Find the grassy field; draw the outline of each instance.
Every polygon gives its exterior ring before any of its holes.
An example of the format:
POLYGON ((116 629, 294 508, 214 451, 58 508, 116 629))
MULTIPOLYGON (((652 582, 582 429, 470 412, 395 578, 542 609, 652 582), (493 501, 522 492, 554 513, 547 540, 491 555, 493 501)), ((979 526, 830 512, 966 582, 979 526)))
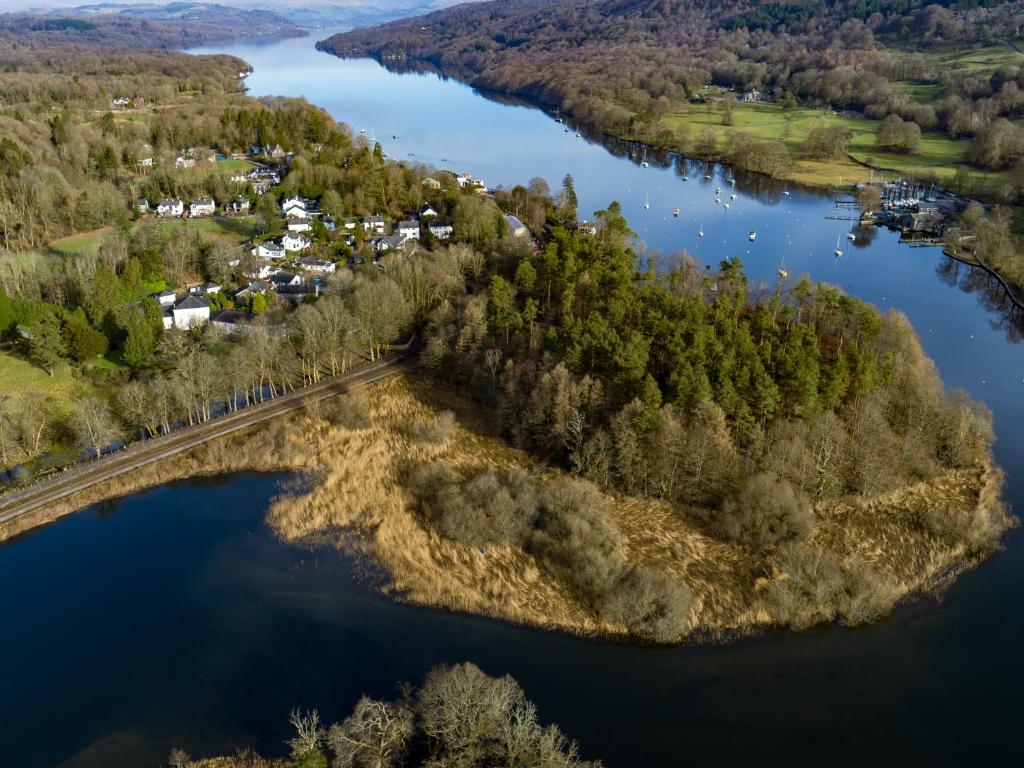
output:
POLYGON ((33 392, 54 399, 58 407, 67 406, 83 392, 87 385, 73 378, 71 365, 63 364, 57 368, 52 378, 45 371, 11 351, 0 351, 0 392, 18 399, 23 398, 26 393, 33 392))
POLYGON ((173 219, 164 221, 154 220, 146 222, 143 226, 150 226, 168 230, 175 228, 187 227, 211 236, 237 243, 241 243, 252 238, 256 230, 256 222, 255 218, 237 217, 219 217, 214 217, 183 220, 184 219, 173 219))
MULTIPOLYGON (((181 219, 160 220, 156 219, 148 219, 133 226, 148 226, 168 230, 176 228, 189 227, 207 235, 234 243, 240 244, 252 238, 256 231, 256 222, 253 217, 215 217, 185 220, 181 219)), ((48 247, 51 253, 63 255, 72 255, 96 251, 105 238, 115 231, 112 226, 64 238, 53 242, 48 247)), ((45 258, 45 254, 34 252, 27 252, 22 255, 26 258, 45 258)))
POLYGON ((52 242, 49 247, 55 252, 66 255, 96 251, 105 238, 113 231, 113 227, 107 227, 75 235, 52 242))
POLYGON ((933 49, 925 54, 935 58, 937 65, 954 70, 974 72, 988 74, 1002 66, 1024 64, 1024 55, 1016 51, 1008 45, 1002 44, 973 49, 969 48, 947 47, 933 49))
POLYGON ((801 107, 785 110, 773 103, 741 103, 734 109, 733 126, 722 125, 722 107, 716 103, 688 104, 682 109, 662 119, 656 130, 667 128, 676 134, 683 124, 689 127, 692 142, 708 129, 712 130, 722 145, 730 132, 741 132, 757 138, 783 141, 793 157, 799 158, 806 138, 812 126, 821 120, 846 127, 853 135, 850 145, 850 159, 841 161, 817 161, 798 159, 785 177, 796 182, 823 185, 841 185, 869 179, 872 169, 887 170, 899 175, 933 174, 942 179, 951 179, 969 146, 969 140, 954 140, 935 132, 923 134, 921 154, 905 155, 875 150, 874 143, 879 121, 839 115, 808 107, 801 107))

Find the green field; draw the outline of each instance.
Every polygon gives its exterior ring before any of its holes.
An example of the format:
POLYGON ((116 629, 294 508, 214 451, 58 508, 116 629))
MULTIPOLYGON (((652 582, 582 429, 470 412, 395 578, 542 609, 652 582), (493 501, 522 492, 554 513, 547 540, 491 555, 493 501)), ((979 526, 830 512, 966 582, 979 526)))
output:
POLYGON ((211 217, 185 220, 181 219, 175 219, 163 221, 151 221, 144 224, 146 226, 151 226, 163 229, 186 227, 220 238, 241 244, 254 236, 256 229, 256 218, 238 217, 211 217))
POLYGON ((80 395, 88 386, 72 377, 72 367, 66 363, 59 366, 52 378, 43 370, 15 353, 8 351, 0 351, 0 393, 20 399, 28 392, 36 392, 55 400, 59 407, 67 406, 80 395))
MULTIPOLYGON (((135 227, 148 226, 164 229, 187 227, 212 236, 240 244, 252 238, 256 230, 256 220, 250 217, 219 217, 192 219, 148 220, 135 224, 135 227)), ((54 241, 49 246, 50 252, 62 255, 72 255, 96 251, 102 242, 115 230, 112 226, 91 232, 83 233, 54 241)), ((45 258, 45 254, 34 252, 26 252, 20 255, 25 258, 45 258)))
POLYGON ((1008 44, 1003 44, 974 49, 956 48, 937 48, 925 54, 935 58, 938 65, 955 70, 962 70, 974 71, 987 74, 1005 65, 1019 65, 1024 64, 1024 55, 1014 50, 1008 44))
POLYGON ((786 110, 773 103, 742 103, 735 106, 732 125, 722 125, 722 105, 710 103, 688 104, 681 110, 662 119, 658 128, 666 128, 676 133, 683 124, 689 126, 691 141, 696 141, 708 128, 714 132, 721 146, 730 131, 741 132, 760 139, 783 141, 794 157, 798 159, 811 126, 822 120, 847 127, 853 135, 850 145, 850 161, 812 161, 802 159, 795 163, 787 177, 797 181, 815 184, 843 184, 867 179, 871 171, 864 166, 909 175, 932 174, 945 179, 951 179, 969 146, 969 140, 954 140, 935 132, 923 134, 921 154, 905 155, 876 151, 874 143, 879 121, 838 115, 809 107, 798 107, 786 110))
POLYGON ((943 86, 938 84, 915 81, 905 81, 892 84, 899 90, 904 93, 912 100, 919 103, 926 104, 933 103, 942 97, 944 92, 943 86))
POLYGON ((113 227, 107 227, 95 231, 78 234, 52 242, 49 246, 51 250, 61 254, 72 254, 96 251, 105 238, 113 231, 113 227))

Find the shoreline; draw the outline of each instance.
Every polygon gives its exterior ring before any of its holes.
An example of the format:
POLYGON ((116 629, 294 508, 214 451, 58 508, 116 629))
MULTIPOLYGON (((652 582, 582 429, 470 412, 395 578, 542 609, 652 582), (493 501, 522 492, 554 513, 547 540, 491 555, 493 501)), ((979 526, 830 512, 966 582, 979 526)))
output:
MULTIPOLYGON (((596 618, 523 551, 493 546, 483 558, 474 549, 440 537, 419 519, 395 473, 410 460, 446 460, 457 466, 519 466, 543 481, 559 475, 497 439, 486 427, 486 417, 460 395, 405 375, 367 388, 373 426, 354 429, 332 423, 332 400, 289 418, 277 418, 205 444, 175 458, 100 484, 0 528, 0 543, 90 505, 190 477, 245 471, 309 473, 316 481, 297 494, 271 499, 265 521, 283 542, 330 544, 358 560, 364 558, 386 578, 369 580, 367 586, 400 602, 492 618, 503 622, 632 645, 653 644, 596 618), (449 409, 458 413, 458 435, 441 444, 420 442, 405 431, 405 418, 428 420, 449 409), (258 428, 262 438, 280 446, 272 458, 246 449, 247 437, 258 428), (348 458, 323 458, 332 448, 348 458)), ((1003 473, 991 466, 944 473, 932 481, 870 499, 844 499, 818 504, 819 522, 812 551, 870 551, 869 562, 894 574, 892 607, 928 595, 940 594, 961 574, 976 567, 998 549, 974 551, 960 543, 936 548, 901 523, 929 510, 985 515, 1000 537, 1013 523, 999 501, 1003 473), (859 527, 879 527, 881 539, 863 541, 859 527)), ((748 581, 758 564, 733 546, 706 537, 664 503, 608 495, 609 513, 626 536, 632 557, 646 558, 685 578, 695 594, 694 614, 685 634, 669 645, 721 644, 775 629, 804 629, 775 621, 760 605, 760 595, 775 576, 748 581)), ((839 622, 815 621, 810 626, 839 622)))

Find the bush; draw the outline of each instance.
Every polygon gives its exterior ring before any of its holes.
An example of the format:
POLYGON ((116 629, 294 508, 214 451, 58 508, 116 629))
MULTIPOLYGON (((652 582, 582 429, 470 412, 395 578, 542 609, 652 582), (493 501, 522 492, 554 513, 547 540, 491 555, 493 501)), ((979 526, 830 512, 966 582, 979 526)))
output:
POLYGON ((540 513, 537 530, 531 540, 531 549, 547 567, 566 581, 588 605, 597 609, 606 594, 620 578, 625 567, 625 546, 622 534, 604 511, 604 498, 592 483, 575 480, 561 480, 550 484, 542 489, 540 496, 540 513))
POLYGON ((495 544, 510 546, 522 546, 533 526, 537 513, 534 483, 525 472, 517 469, 505 470, 487 469, 465 481, 445 465, 433 463, 418 466, 410 473, 409 486, 419 498, 423 512, 441 534, 450 539, 472 546, 495 544))
POLYGON ((754 550, 768 549, 804 539, 813 528, 814 515, 809 501, 788 482, 765 472, 759 472, 749 478, 734 498, 728 499, 718 513, 712 513, 711 526, 715 533, 754 550))
POLYGON ((645 568, 630 568, 605 597, 602 614, 609 620, 623 624, 634 634, 657 643, 667 643, 678 640, 686 630, 693 603, 693 594, 687 586, 661 573, 645 568))
POLYGON ((430 422, 420 419, 416 419, 405 425, 404 432, 411 438, 417 441, 437 445, 443 445, 453 436, 456 428, 456 420, 454 414, 449 411, 442 411, 434 421, 430 422))
POLYGON ((361 390, 351 390, 330 401, 328 406, 321 410, 331 424, 351 430, 360 430, 369 428, 372 422, 361 390))
POLYGON ((770 583, 763 596, 763 607, 774 621, 797 628, 805 628, 817 623, 838 620, 847 625, 856 625, 873 621, 889 613, 898 595, 894 584, 863 561, 851 556, 844 559, 826 550, 816 550, 796 545, 781 548, 772 564, 782 574, 770 583))

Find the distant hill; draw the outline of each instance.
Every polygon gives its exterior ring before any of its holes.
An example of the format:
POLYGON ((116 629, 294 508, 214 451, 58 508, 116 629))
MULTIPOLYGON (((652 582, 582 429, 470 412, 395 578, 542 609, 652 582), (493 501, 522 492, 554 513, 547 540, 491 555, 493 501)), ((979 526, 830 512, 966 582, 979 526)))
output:
POLYGON ((58 10, 42 10, 28 13, 0 15, 0 32, 15 36, 30 34, 31 40, 24 41, 30 46, 47 46, 60 43, 109 45, 125 48, 184 48, 229 39, 300 35, 301 30, 282 15, 270 11, 245 9, 219 4, 180 2, 165 4, 152 3, 130 5, 103 3, 58 10))

